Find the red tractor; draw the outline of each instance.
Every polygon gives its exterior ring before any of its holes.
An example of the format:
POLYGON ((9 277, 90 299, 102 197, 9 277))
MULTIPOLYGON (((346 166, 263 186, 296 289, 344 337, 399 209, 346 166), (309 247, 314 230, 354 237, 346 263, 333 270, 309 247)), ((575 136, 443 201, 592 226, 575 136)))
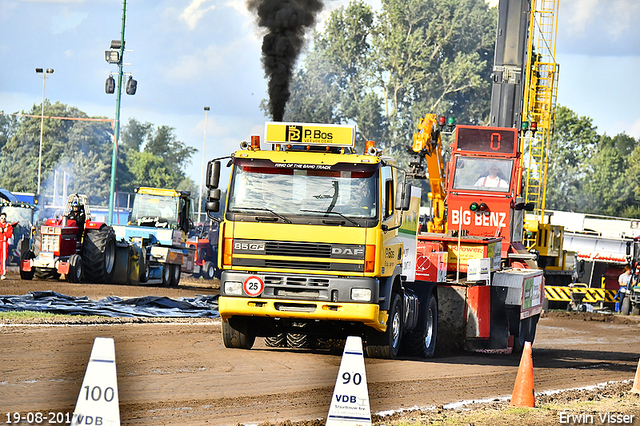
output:
POLYGON ((202 225, 197 227, 194 234, 186 242, 187 247, 192 247, 196 249, 195 255, 193 275, 196 278, 203 277, 204 279, 211 280, 219 276, 220 272, 217 267, 217 223, 214 222, 214 228, 207 224, 202 225), (214 244, 211 244, 211 239, 214 239, 214 244))
POLYGON ((92 221, 90 209, 86 195, 74 194, 69 197, 62 217, 49 219, 40 227, 36 231, 31 247, 24 247, 21 254, 20 275, 22 279, 31 280, 35 276, 40 279, 51 278, 58 278, 64 273, 69 282, 79 282, 83 279, 88 282, 103 283, 109 282, 113 276, 116 256, 116 242, 114 230, 105 223, 92 221))

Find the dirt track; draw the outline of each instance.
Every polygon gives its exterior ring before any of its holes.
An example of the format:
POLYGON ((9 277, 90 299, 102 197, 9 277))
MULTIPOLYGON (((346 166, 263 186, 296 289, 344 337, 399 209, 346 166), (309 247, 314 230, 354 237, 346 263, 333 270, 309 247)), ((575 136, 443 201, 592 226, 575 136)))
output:
MULTIPOLYGON (((191 322, 177 321, 159 323, 131 320, 109 320, 102 324, 4 324, 0 329, 0 412, 73 411, 94 338, 100 336, 115 338, 122 423, 132 425, 207 424, 221 425, 320 419, 326 417, 341 358, 341 351, 312 351, 267 348, 260 342, 250 351, 225 349, 221 341, 219 320, 195 320, 191 322)), ((640 354, 640 325, 635 318, 560 313, 541 319, 534 348, 534 369, 536 392, 633 379, 640 354)), ((519 357, 506 355, 464 354, 460 356, 428 360, 406 359, 393 361, 366 359, 367 378, 372 412, 441 405, 462 400, 508 396, 512 393, 519 357)), ((125 297, 152 295, 176 297, 216 293, 216 289, 204 287, 195 281, 176 289, 148 287, 105 286, 51 282, 23 282, 10 275, 10 279, 0 283, 2 294, 23 294, 35 290, 53 290, 73 296, 88 295, 92 300, 111 295, 125 297)))

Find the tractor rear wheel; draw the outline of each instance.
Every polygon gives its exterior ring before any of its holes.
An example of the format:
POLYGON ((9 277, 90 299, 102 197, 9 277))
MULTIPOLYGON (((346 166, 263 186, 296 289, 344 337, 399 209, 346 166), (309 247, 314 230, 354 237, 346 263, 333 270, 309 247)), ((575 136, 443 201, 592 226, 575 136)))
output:
POLYGON ((115 233, 113 228, 107 225, 103 225, 98 229, 91 229, 86 231, 83 247, 83 254, 85 274, 86 279, 90 282, 103 283, 108 283, 111 279, 113 275, 115 267, 116 247, 115 233))

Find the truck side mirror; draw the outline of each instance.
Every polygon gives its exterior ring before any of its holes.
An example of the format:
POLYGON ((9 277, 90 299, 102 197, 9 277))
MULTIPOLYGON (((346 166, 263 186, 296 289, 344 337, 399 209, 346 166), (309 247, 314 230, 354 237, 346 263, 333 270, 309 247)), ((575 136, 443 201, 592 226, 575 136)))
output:
POLYGON ((209 189, 213 189, 218 188, 220 175, 220 162, 221 161, 217 160, 207 162, 206 185, 209 189))
POLYGON ((410 183, 406 183, 403 185, 398 185, 396 191, 396 204, 395 206, 396 210, 401 210, 406 211, 410 208, 411 194, 411 190, 412 186, 410 183))
MULTIPOLYGON (((208 212, 218 212, 220 207, 220 203, 221 193, 220 189, 210 189, 208 195, 207 200, 208 200, 205 204, 205 210, 208 212)), ((218 164, 219 166, 219 161, 218 164)))
POLYGON ((220 204, 219 200, 215 200, 213 201, 209 201, 205 203, 205 210, 208 212, 218 212, 220 208, 220 204))

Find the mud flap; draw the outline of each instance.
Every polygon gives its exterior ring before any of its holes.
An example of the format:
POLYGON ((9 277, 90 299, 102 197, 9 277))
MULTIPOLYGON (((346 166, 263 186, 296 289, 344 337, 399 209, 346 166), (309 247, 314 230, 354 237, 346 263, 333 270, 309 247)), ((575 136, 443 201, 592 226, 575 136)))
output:
MULTIPOLYGON (((509 341, 509 321, 505 307, 506 307, 507 288, 491 286, 489 291, 490 295, 490 307, 489 336, 475 337, 468 336, 466 343, 466 348, 471 351, 494 350, 507 350, 509 341)), ((480 318, 483 322, 487 320, 486 318, 480 318)), ((485 327, 481 328, 486 331, 485 327)), ((486 308, 484 311, 486 315, 486 308)))
POLYGON ((466 294, 467 289, 465 286, 451 285, 443 286, 437 286, 438 308, 438 327, 437 346, 436 350, 439 355, 452 352, 459 352, 464 348, 465 338, 465 316, 466 294))

